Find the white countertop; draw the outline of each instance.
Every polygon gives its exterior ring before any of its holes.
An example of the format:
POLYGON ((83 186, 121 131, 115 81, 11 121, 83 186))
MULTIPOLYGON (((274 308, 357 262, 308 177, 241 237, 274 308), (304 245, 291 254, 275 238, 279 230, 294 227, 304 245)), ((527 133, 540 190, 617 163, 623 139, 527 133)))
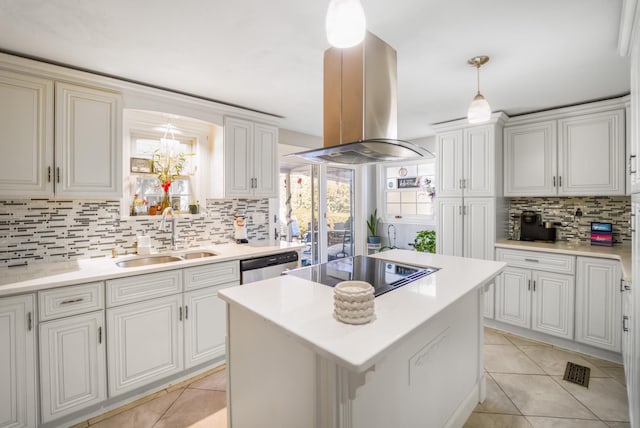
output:
POLYGON ((622 276, 625 281, 631 281, 632 269, 632 250, 631 245, 598 246, 581 243, 577 244, 566 241, 558 241, 553 243, 505 240, 498 240, 495 245, 496 248, 537 251, 552 253, 566 254, 579 256, 605 258, 609 259, 620 260, 622 267, 622 276))
POLYGON ((238 244, 232 243, 185 249, 173 252, 164 252, 160 254, 178 254, 195 251, 206 250, 216 252, 216 256, 157 264, 145 266, 122 268, 115 265, 118 261, 137 257, 132 255, 115 258, 83 259, 66 262, 44 263, 0 269, 0 297, 8 295, 95 281, 182 268, 186 267, 261 256, 291 250, 296 250, 302 248, 303 244, 280 241, 272 241, 253 244, 238 244))
POLYGON ((244 308, 273 324, 325 357, 330 358, 349 370, 363 373, 400 340, 470 291, 488 282, 504 268, 506 263, 439 255, 396 249, 372 256, 423 267, 432 266, 441 269, 437 272, 375 298, 375 320, 363 325, 350 325, 337 321, 333 316, 333 288, 292 276, 283 276, 220 291, 219 296, 230 304, 244 308))

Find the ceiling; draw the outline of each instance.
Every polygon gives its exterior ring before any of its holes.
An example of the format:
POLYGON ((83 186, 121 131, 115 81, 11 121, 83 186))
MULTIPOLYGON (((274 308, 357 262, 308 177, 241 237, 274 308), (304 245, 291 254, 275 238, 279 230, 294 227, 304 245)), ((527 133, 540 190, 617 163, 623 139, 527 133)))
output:
MULTIPOLYGON (((134 0, 0 0, 0 49, 96 71, 282 116, 282 128, 317 136, 322 134, 322 57, 328 46, 324 32, 324 19, 328 1, 279 0, 134 0)), ((430 124, 464 117, 476 89, 475 69, 465 62, 475 55, 490 55, 491 61, 481 68, 481 90, 495 111, 501 110, 511 115, 621 95, 629 92, 629 60, 616 53, 621 0, 398 0, 362 0, 369 30, 394 47, 398 53, 399 138, 412 139, 433 134, 430 124)))

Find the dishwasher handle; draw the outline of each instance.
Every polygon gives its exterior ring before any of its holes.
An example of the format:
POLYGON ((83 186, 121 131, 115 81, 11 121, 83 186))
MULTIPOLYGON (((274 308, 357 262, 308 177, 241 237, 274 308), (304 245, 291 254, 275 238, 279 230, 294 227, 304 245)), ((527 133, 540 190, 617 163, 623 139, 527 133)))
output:
POLYGON ((240 270, 245 271, 259 269, 267 267, 290 263, 298 261, 298 254, 295 250, 290 252, 280 253, 272 255, 242 260, 240 262, 240 270))

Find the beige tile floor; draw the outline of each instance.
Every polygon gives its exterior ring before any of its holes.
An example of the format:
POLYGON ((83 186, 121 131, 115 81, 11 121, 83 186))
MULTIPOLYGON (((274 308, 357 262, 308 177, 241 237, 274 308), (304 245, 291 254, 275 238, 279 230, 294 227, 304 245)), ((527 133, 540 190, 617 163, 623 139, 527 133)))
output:
MULTIPOLYGON (((487 396, 485 401, 476 407, 463 428, 620 428, 629 427, 627 402, 623 371, 620 365, 560 349, 490 329, 485 329, 485 367, 487 374, 487 396), (588 389, 562 380, 567 361, 591 367, 591 378, 588 389)), ((140 405, 125 410, 107 418, 95 418, 80 426, 100 428, 227 428, 226 401, 226 374, 223 369, 214 373, 190 382, 185 382, 140 405)))

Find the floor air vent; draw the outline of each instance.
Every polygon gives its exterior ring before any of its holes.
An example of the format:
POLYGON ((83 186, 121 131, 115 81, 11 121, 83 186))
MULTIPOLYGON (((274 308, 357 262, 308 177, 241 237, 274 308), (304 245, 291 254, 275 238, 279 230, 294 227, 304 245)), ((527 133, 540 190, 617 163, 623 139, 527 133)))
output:
POLYGON ((567 362, 567 363, 563 379, 570 382, 589 388, 588 387, 590 375, 590 368, 576 364, 571 362, 567 362))

